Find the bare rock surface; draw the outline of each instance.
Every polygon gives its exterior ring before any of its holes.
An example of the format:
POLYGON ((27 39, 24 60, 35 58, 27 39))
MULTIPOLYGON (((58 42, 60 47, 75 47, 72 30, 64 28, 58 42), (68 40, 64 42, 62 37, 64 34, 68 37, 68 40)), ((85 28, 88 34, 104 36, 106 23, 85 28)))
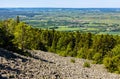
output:
POLYGON ((39 50, 30 51, 33 57, 26 57, 0 48, 0 79, 120 79, 120 75, 112 73, 107 72, 103 65, 101 65, 91 64, 91 67, 89 68, 84 68, 83 66, 84 62, 88 61, 89 62, 91 63, 91 61, 83 59, 68 57, 62 57, 56 54, 48 52, 38 51, 39 50), (73 63, 72 64, 71 59, 74 59, 75 61, 75 63, 73 63))

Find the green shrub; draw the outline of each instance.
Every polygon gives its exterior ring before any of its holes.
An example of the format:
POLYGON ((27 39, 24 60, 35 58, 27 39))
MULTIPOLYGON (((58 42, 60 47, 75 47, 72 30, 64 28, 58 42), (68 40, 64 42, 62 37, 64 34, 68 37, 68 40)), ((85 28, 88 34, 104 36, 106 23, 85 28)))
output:
POLYGON ((61 51, 60 53, 59 51, 59 55, 65 57, 67 57, 67 53, 65 51, 61 51))
POLYGON ((117 74, 120 74, 120 66, 118 66, 118 69, 117 74))
POLYGON ((93 60, 97 61, 96 62, 96 64, 99 63, 99 64, 102 63, 102 54, 101 53, 97 53, 93 56, 93 60))
POLYGON ((71 51, 72 52, 68 52, 68 56, 75 57, 77 56, 77 52, 71 51))
POLYGON ((75 59, 71 59, 70 62, 75 63, 75 59))
POLYGON ((88 62, 84 62, 83 67, 91 68, 90 67, 90 63, 88 62))
POLYGON ((110 58, 112 57, 108 57, 104 58, 103 63, 108 70, 108 71, 113 72, 119 73, 120 71, 120 66, 119 68, 120 64, 120 56, 113 56, 115 57, 110 58))
POLYGON ((97 64, 97 62, 96 61, 92 61, 92 64, 97 64))
POLYGON ((80 48, 82 49, 78 50, 77 55, 78 58, 85 58, 86 60, 87 56, 86 53, 88 52, 86 48, 80 48))
POLYGON ((103 63, 107 69, 108 68, 111 72, 110 68, 112 68, 112 59, 109 57, 107 57, 103 59, 103 63))
POLYGON ((89 60, 93 59, 93 58, 95 51, 93 49, 89 49, 86 55, 87 55, 87 59, 91 59, 89 60))

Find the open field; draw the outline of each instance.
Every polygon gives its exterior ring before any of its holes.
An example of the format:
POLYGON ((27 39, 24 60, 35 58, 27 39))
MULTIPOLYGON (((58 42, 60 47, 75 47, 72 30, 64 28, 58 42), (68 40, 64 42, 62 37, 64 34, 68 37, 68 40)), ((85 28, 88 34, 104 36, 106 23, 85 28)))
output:
POLYGON ((118 8, 28 8, 1 8, 0 11, 0 19, 3 20, 9 18, 16 18, 14 17, 19 16, 21 20, 27 23, 36 28, 49 29, 54 29, 60 31, 75 31, 90 32, 100 34, 119 34, 120 30, 120 9, 118 8))

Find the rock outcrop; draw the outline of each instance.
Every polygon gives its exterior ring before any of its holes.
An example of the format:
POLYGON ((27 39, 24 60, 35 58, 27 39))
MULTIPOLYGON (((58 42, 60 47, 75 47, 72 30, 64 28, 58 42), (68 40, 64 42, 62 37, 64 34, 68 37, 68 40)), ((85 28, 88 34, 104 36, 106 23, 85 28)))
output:
POLYGON ((37 50, 33 51, 29 51, 32 55, 34 57, 28 57, 22 56, 18 54, 0 48, 0 79, 120 79, 120 75, 112 73, 107 72, 103 65, 101 65, 91 64, 91 67, 89 68, 84 68, 83 65, 86 61, 91 63, 91 61, 83 59, 68 57, 62 57, 56 54, 48 52, 39 51, 37 50), (74 59, 75 61, 75 63, 73 63, 69 60, 74 59))

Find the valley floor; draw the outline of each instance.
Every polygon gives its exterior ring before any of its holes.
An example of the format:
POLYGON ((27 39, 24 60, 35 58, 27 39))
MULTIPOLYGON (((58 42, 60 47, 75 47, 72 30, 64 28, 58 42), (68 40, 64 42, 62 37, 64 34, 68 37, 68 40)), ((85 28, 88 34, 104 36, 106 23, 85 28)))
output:
POLYGON ((83 65, 86 61, 91 63, 91 61, 83 59, 68 57, 62 57, 56 54, 48 52, 38 51, 39 50, 29 51, 31 52, 33 56, 32 58, 19 55, 6 50, 0 48, 0 79, 120 79, 120 75, 107 72, 103 65, 101 65, 91 64, 91 67, 89 68, 84 68, 83 65), (74 59, 75 61, 75 63, 73 63, 72 64, 71 59, 74 59))

